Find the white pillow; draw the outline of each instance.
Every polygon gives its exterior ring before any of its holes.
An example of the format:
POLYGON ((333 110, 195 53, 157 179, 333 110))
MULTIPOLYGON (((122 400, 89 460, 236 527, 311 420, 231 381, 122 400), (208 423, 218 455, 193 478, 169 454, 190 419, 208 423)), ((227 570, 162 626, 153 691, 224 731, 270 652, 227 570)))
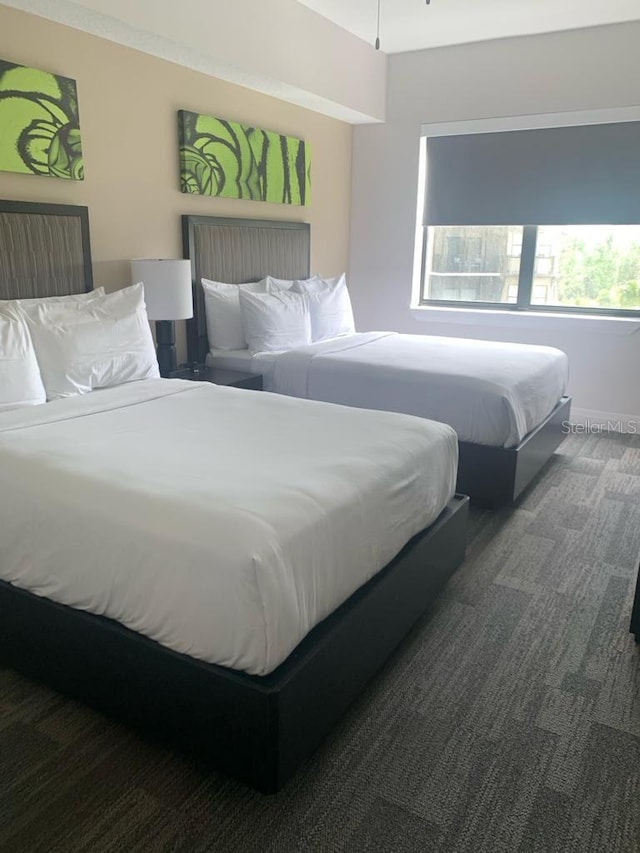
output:
POLYGON ((95 389, 115 386, 131 381, 159 377, 159 370, 145 307, 143 284, 137 284, 86 302, 46 303, 30 307, 25 311, 48 400, 86 393, 95 389))
POLYGON ((304 293, 309 297, 313 342, 324 340, 354 333, 355 329, 353 313, 350 299, 346 284, 346 278, 343 274, 335 278, 324 279, 318 276, 307 280, 294 282, 292 288, 293 292, 304 293))
POLYGON ((240 289, 255 292, 266 292, 266 285, 264 280, 240 285, 211 281, 202 277, 201 281, 204 292, 207 334, 210 349, 235 350, 248 348, 243 329, 239 298, 240 289))
POLYGON ((206 326, 210 349, 227 350, 247 349, 247 345, 242 322, 239 298, 240 290, 262 293, 289 289, 294 281, 274 279, 269 276, 259 281, 240 284, 218 282, 202 278, 201 282, 204 292, 206 326))
POLYGON ((61 296, 41 297, 24 299, 4 300, 0 300, 0 306, 11 304, 18 305, 23 308, 28 308, 33 305, 44 303, 75 302, 83 302, 90 301, 97 297, 103 296, 105 293, 104 287, 100 287, 84 293, 61 296))
POLYGON ((46 303, 56 304, 59 303, 86 303, 105 295, 105 291, 104 287, 100 287, 88 292, 61 296, 42 297, 16 300, 22 308, 28 308, 35 305, 46 303))
POLYGON ((41 404, 46 402, 46 395, 28 328, 24 318, 15 304, 0 304, 0 412, 21 407, 41 404))
POLYGON ((241 289, 239 296, 245 335, 249 348, 255 352, 272 351, 283 351, 311 343, 311 321, 309 309, 309 298, 304 294, 295 293, 291 291, 278 291, 271 293, 254 293, 241 289))
POLYGON ((267 292, 274 290, 290 290, 296 280, 286 280, 273 277, 269 275, 264 280, 267 286, 267 292))

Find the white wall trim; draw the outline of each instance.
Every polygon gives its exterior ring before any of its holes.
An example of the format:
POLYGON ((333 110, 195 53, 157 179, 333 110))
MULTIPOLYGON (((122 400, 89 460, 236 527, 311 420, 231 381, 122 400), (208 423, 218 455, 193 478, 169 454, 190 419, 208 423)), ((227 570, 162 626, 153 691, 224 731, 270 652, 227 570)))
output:
POLYGON ((411 307, 411 314, 418 321, 433 324, 452 324, 477 325, 516 328, 529 328, 571 331, 586 333, 617 335, 629 335, 637 333, 640 329, 640 317, 627 318, 599 315, 588 315, 539 312, 429 306, 424 305, 411 307))
POLYGON ((570 420, 572 425, 581 429, 567 431, 588 434, 601 434, 605 432, 616 432, 636 435, 640 434, 640 415, 633 415, 617 413, 610 413, 572 407, 570 420))
POLYGON ((411 306, 419 304, 422 292, 422 272, 425 231, 423 225, 423 221, 426 196, 426 182, 427 160, 426 137, 422 135, 419 140, 419 158, 415 237, 411 299, 411 306))
POLYGON ((421 132, 423 136, 442 136, 545 128, 636 121, 640 120, 640 103, 639 105, 555 113, 529 114, 458 121, 421 124, 421 132))

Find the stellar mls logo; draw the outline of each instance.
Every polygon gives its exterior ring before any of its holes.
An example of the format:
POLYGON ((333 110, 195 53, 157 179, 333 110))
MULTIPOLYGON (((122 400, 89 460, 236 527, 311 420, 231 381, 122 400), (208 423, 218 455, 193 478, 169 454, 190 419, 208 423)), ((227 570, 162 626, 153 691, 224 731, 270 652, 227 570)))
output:
POLYGON ((566 435, 600 435, 612 432, 630 434, 635 435, 640 433, 640 421, 632 420, 612 420, 593 422, 588 419, 581 423, 572 423, 568 421, 562 421, 562 432, 566 435))

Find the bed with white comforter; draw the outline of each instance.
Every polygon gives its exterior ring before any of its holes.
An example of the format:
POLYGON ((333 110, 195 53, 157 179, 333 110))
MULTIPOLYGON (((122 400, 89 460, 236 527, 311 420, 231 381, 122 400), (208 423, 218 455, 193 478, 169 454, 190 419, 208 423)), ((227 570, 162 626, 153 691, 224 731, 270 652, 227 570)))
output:
POLYGON ((210 364, 263 373, 265 389, 282 394, 364 408, 405 413, 446 423, 453 427, 461 441, 507 448, 517 445, 548 416, 566 391, 568 379, 568 358, 556 348, 477 340, 398 334, 387 331, 354 334, 297 348, 281 353, 213 353, 210 364))
POLYGON ((113 619, 175 650, 206 661, 262 675, 274 670, 318 622, 392 559, 412 536, 433 522, 455 492, 457 441, 451 428, 422 419, 320 404, 203 383, 151 379, 0 414, 0 491, 4 497, 0 521, 0 579, 43 597, 113 619))

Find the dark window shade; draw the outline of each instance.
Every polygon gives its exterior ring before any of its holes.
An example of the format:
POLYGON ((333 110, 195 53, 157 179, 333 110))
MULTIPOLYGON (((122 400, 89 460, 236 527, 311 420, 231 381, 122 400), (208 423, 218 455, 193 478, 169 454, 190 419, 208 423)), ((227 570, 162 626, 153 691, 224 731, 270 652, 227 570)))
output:
POLYGON ((619 123, 436 137, 427 138, 427 185, 424 225, 498 225, 629 224, 640 223, 640 122, 619 123))

